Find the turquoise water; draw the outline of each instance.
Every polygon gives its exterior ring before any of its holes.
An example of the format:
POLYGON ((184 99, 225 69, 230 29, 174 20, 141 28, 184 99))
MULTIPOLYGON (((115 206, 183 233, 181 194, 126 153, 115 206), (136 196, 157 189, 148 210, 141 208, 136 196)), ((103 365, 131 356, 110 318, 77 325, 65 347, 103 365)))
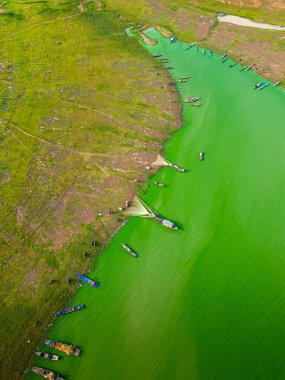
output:
MULTIPOLYGON (((169 186, 165 188, 157 188, 150 182, 144 200, 163 216, 182 225, 181 231, 169 230, 147 218, 134 217, 118 232, 98 260, 89 277, 102 283, 98 290, 85 284, 72 299, 71 305, 84 304, 87 309, 58 319, 48 334, 48 338, 72 343, 83 349, 80 358, 64 357, 57 363, 48 362, 43 359, 35 359, 34 364, 52 369, 69 379, 88 380, 140 379, 243 380, 280 380, 285 378, 285 227, 284 176, 285 159, 284 94, 281 88, 268 87, 261 91, 253 91, 253 85, 264 80, 251 72, 241 72, 239 66, 229 69, 229 60, 222 65, 218 55, 211 57, 185 49, 186 45, 171 44, 152 29, 147 35, 158 39, 158 46, 144 46, 152 55, 159 53, 169 58, 169 65, 175 68, 170 72, 176 79, 182 76, 192 76, 188 82, 177 84, 182 99, 192 96, 201 98, 202 107, 191 107, 183 102, 184 125, 165 143, 164 154, 169 160, 187 169, 187 173, 180 173, 168 167, 161 169, 154 177, 169 186), (121 241, 129 245, 142 256, 135 260, 120 247, 121 241), (199 161, 199 151, 205 151, 205 161, 199 161)), ((35 379, 35 375, 29 374, 26 379, 35 379)))

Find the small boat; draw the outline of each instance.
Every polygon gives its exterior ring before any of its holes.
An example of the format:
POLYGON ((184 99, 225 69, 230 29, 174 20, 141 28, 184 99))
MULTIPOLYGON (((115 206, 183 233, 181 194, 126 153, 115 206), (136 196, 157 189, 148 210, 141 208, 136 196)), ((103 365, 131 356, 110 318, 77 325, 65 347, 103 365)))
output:
POLYGON ((163 56, 160 54, 155 54, 157 55, 153 55, 153 57, 158 58, 163 56))
POLYGON ((191 103, 190 102, 190 106, 193 107, 201 107, 202 105, 203 104, 191 103))
POLYGON ((58 355, 54 355, 49 353, 43 352, 35 352, 35 356, 36 355, 43 358, 51 360, 58 360, 59 358, 59 356, 58 355))
POLYGON ((134 257, 139 257, 139 255, 128 247, 128 246, 122 243, 121 245, 126 251, 127 252, 134 257))
POLYGON ((199 154, 199 158, 201 161, 204 160, 204 153, 202 150, 199 154))
POLYGON ((79 356, 80 352, 80 349, 70 344, 48 340, 45 340, 44 343, 48 346, 53 348, 66 354, 70 356, 70 355, 79 356))
POLYGON ((228 59, 226 56, 225 58, 223 58, 221 62, 222 64, 226 62, 228 59))
POLYGON ((156 181, 153 182, 156 186, 161 187, 166 187, 166 185, 158 182, 156 181))
POLYGON ((173 37, 170 39, 170 43, 174 43, 178 40, 177 39, 176 37, 173 37))
POLYGON ((240 69, 241 73, 243 71, 245 71, 246 67, 242 67, 244 68, 240 69))
POLYGON ((160 58, 159 60, 163 63, 164 63, 168 62, 168 58, 160 58))
POLYGON ((195 45, 191 44, 184 50, 188 50, 190 49, 195 45))
POLYGON ((198 52, 199 48, 197 45, 195 48, 196 52, 198 52))
POLYGON ((152 213, 148 215, 150 216, 149 217, 166 227, 174 230, 178 230, 178 226, 177 226, 172 222, 165 219, 159 217, 152 213))
POLYGON ((65 380, 62 376, 54 372, 43 368, 37 367, 32 367, 31 371, 39 375, 44 378, 48 379, 49 380, 65 380))
POLYGON ((220 58, 221 60, 225 58, 227 55, 227 53, 224 53, 220 58))
POLYGON ((275 87, 281 84, 281 81, 277 82, 276 81, 273 85, 273 87, 275 87))
POLYGON ((55 311, 55 316, 58 316, 67 314, 80 310, 84 309, 84 305, 80 305, 73 307, 69 308, 56 312, 55 311))
POLYGON ((265 83, 262 82, 257 83, 254 87, 254 89, 257 89, 265 83))
POLYGON ((190 98, 186 98, 185 97, 184 102, 189 103, 193 103, 199 100, 200 100, 200 98, 192 97, 190 98))
POLYGON ((180 77, 180 79, 190 79, 192 77, 188 76, 189 77, 186 76, 182 76, 184 77, 180 77))
POLYGON ((233 63, 229 65, 229 68, 232 68, 236 66, 236 63, 233 63))
POLYGON ((202 54, 205 55, 205 49, 202 49, 202 54))
POLYGON ((188 81, 185 79, 178 79, 177 82, 184 83, 188 81))
POLYGON ((81 274, 76 274, 77 277, 86 283, 94 287, 99 287, 99 283, 91 280, 87 277, 81 274))
POLYGON ((209 53, 210 58, 213 54, 213 50, 210 50, 209 53))
POLYGON ((173 69, 175 67, 170 66, 166 67, 165 68, 169 70, 169 69, 173 69))
POLYGON ((182 46, 182 42, 180 41, 178 41, 178 45, 181 46, 182 46))
POLYGON ((268 87, 270 83, 265 83, 256 89, 261 90, 267 87, 267 85, 268 87))
POLYGON ((249 71, 252 67, 252 65, 248 65, 250 66, 246 67, 244 71, 249 71))

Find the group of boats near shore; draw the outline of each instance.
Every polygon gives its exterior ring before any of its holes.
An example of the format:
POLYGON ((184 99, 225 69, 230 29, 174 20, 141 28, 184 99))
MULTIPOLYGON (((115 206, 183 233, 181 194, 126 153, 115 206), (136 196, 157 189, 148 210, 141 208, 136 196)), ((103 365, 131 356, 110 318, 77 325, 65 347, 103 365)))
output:
MULTIPOLYGON (((49 340, 45 340, 44 342, 48 347, 61 352, 69 356, 71 355, 78 356, 80 355, 80 349, 74 345, 62 342, 49 340)), ((179 228, 176 224, 155 214, 142 200, 141 201, 148 212, 147 216, 163 226, 172 230, 178 230, 179 228)), ((51 380, 65 380, 62 376, 48 369, 37 367, 32 367, 31 371, 44 378, 51 380)), ((55 312, 56 317, 69 314, 84 309, 85 305, 79 305, 55 312)), ((58 355, 45 352, 38 351, 34 354, 41 358, 56 361, 60 358, 58 355)), ((100 284, 77 272, 76 276, 82 281, 95 288, 99 287, 100 284)), ((121 242, 121 247, 130 255, 136 258, 140 257, 140 255, 126 244, 121 242)), ((190 104, 190 106, 201 106, 201 104, 196 103, 201 99, 198 97, 189 97, 184 99, 184 102, 190 104)), ((185 172, 187 171, 183 168, 166 160, 165 159, 166 165, 180 172, 185 172)), ((263 82, 259 82, 253 88, 257 90, 261 90, 269 86, 271 83, 263 82)), ((168 58, 164 57, 160 54, 157 54, 153 57, 158 58, 161 63, 169 63, 168 58)), ((192 77, 188 76, 184 76, 177 79, 177 82, 181 83, 185 83, 192 77)), ((166 187, 167 185, 153 180, 154 185, 160 188, 166 187)), ((180 47, 183 44, 174 37, 173 37, 169 40, 171 44, 177 42, 180 47)), ((226 62, 228 58, 226 53, 220 57, 222 64, 226 62)), ((189 50, 195 47, 196 51, 198 51, 199 47, 193 44, 187 46, 186 50, 189 50)), ((202 150, 199 154, 199 160, 204 161, 204 153, 202 150)), ((242 71, 248 71, 254 66, 250 65, 240 70, 242 71)), ((232 68, 238 64, 235 63, 231 63, 228 68, 232 68)), ((213 54, 213 50, 209 50, 208 54, 211 58, 213 54)), ((169 86, 175 86, 175 82, 169 82, 169 86)), ((282 82, 277 82, 273 84, 274 88, 282 82)), ((206 53, 205 49, 201 49, 204 56, 206 53)), ((174 69, 170 66, 165 69, 174 69)))
MULTIPOLYGON (((265 83, 260 83, 255 86, 254 89, 262 90, 271 85, 270 81, 265 83)), ((185 50, 189 50, 193 48, 195 48, 196 52, 200 51, 199 50, 199 46, 194 44, 195 43, 190 43, 186 48, 185 50)), ((241 68, 240 71, 248 71, 254 68, 255 64, 251 64, 249 65, 241 68)), ((173 44, 177 42, 179 46, 183 46, 181 42, 175 37, 173 37, 168 41, 173 44)), ((227 53, 224 53, 220 58, 222 64, 229 60, 227 59, 229 58, 227 53)), ((281 83, 282 82, 278 81, 274 83, 273 82, 273 87, 275 87, 281 84, 281 83)), ((229 65, 229 68, 233 68, 238 64, 234 62, 229 65)), ((209 56, 212 57, 214 52, 211 48, 208 53, 209 56)), ((203 47, 202 50, 202 54, 206 56, 206 51, 203 47)), ((160 62, 164 62, 166 59, 168 63, 168 59, 162 57, 160 62)), ((184 101, 186 102, 186 98, 184 101)))

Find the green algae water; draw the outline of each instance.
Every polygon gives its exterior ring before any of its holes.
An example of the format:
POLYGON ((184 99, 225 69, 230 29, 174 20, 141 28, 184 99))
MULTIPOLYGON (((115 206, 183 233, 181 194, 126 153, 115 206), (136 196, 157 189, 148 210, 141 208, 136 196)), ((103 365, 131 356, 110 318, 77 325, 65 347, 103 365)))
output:
MULTIPOLYGON (((184 76, 192 76, 188 83, 177 83, 181 101, 187 97, 200 97, 202 107, 194 107, 182 102, 184 124, 165 144, 164 154, 170 161, 187 169, 187 173, 180 173, 168 167, 162 168, 155 176, 155 180, 167 184, 167 188, 158 188, 150 181, 148 190, 142 199, 161 215, 179 224, 181 228, 178 232, 167 229, 148 218, 134 217, 118 232, 98 259, 90 278, 101 281, 101 287, 96 289, 84 284, 73 298, 71 305, 85 304, 86 310, 58 318, 48 334, 48 338, 72 343, 81 348, 82 352, 79 358, 62 356, 58 363, 36 358, 33 364, 54 370, 70 380, 118 379, 131 380, 173 380, 280 380, 285 378, 285 204, 284 199, 285 177, 285 125, 284 94, 281 88, 268 87, 261 91, 253 90, 254 84, 264 80, 251 72, 241 72, 238 65, 230 69, 228 61, 221 65, 220 56, 204 54, 193 49, 185 50, 187 45, 172 44, 153 30, 149 30, 147 36, 158 39, 158 46, 144 45, 151 55, 160 54, 170 59, 166 66, 173 66, 171 73, 174 79, 184 76), (126 243, 142 256, 135 260, 121 248, 120 243, 126 243), (199 161, 199 151, 205 151, 205 161, 199 161)), ((29 373, 26 379, 37 379, 36 375, 29 373)))

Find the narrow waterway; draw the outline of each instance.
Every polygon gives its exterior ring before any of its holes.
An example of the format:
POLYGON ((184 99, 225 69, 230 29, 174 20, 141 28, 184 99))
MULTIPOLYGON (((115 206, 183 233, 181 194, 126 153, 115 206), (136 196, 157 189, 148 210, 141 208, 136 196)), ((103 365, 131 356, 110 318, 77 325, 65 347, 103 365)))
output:
MULTIPOLYGON (((252 72, 241 72, 239 64, 229 69, 229 61, 222 64, 219 55, 205 55, 192 49, 186 50, 187 44, 172 44, 152 29, 146 35, 159 41, 157 46, 144 45, 151 55, 160 54, 170 59, 164 66, 173 66, 169 71, 175 80, 183 76, 192 76, 186 83, 176 83, 182 100, 187 97, 200 97, 202 107, 194 107, 182 102, 184 125, 166 141, 163 153, 170 161, 188 169, 184 174, 167 167, 163 168, 155 175, 155 180, 165 183, 168 187, 158 188, 149 180, 149 188, 143 198, 157 213, 181 225, 180 231, 171 231, 148 218, 134 217, 118 232, 98 259, 89 277, 100 281, 101 287, 96 289, 84 284, 69 305, 85 304, 87 309, 58 318, 47 338, 76 344, 82 351, 80 357, 68 357, 62 354, 59 363, 36 358, 33 365, 52 369, 69 380, 134 380, 280 380, 285 378, 285 184, 284 168, 285 120, 284 94, 282 89, 270 86, 261 91, 253 90, 255 84, 264 80, 252 72), (126 243, 142 256, 136 260, 121 248, 120 243, 126 243), (204 161, 199 160, 199 151, 205 151, 204 161)), ((26 379, 37 379, 30 372, 26 379)), ((41 345, 42 350, 52 351, 41 345)))

